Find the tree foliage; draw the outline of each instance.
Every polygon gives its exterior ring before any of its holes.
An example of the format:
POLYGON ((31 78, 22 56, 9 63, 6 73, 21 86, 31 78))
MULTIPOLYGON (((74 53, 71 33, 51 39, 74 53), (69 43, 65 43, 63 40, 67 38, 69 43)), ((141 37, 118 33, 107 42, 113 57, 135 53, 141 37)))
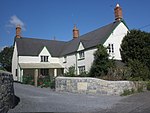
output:
POLYGON ((114 66, 114 64, 113 60, 109 59, 109 54, 107 52, 107 47, 106 49, 103 45, 99 45, 97 50, 94 54, 94 59, 92 67, 91 65, 90 76, 95 77, 104 76, 102 75, 107 75, 108 72, 110 68, 114 66))
POLYGON ((120 49, 121 55, 123 62, 127 63, 130 59, 133 60, 138 60, 143 63, 147 65, 150 69, 150 33, 148 33, 138 30, 131 30, 131 31, 127 33, 127 34, 124 38, 121 45, 121 51, 120 49))
POLYGON ((12 56, 13 54, 13 47, 12 46, 10 47, 5 47, 0 53, 0 67, 10 72, 11 72, 12 56))
POLYGON ((68 77, 74 77, 75 75, 75 66, 71 66, 68 68, 68 72, 65 73, 65 76, 68 77))
POLYGON ((127 33, 127 34, 124 38, 121 45, 121 51, 120 49, 122 59, 124 63, 125 62, 126 63, 130 70, 130 78, 134 79, 135 80, 143 80, 150 79, 150 33, 144 32, 145 31, 135 30, 131 30, 131 31, 127 33))
POLYGON ((144 64, 138 60, 131 60, 129 61, 128 62, 128 67, 130 74, 129 78, 127 79, 132 80, 138 81, 139 80, 145 80, 143 81, 150 79, 150 71, 148 67, 144 64))

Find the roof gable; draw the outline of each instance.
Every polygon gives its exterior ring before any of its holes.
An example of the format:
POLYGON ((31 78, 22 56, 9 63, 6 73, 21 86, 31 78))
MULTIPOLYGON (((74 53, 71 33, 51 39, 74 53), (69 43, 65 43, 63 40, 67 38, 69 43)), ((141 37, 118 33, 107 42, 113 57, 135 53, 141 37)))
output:
POLYGON ((43 55, 47 56, 51 55, 47 48, 44 46, 40 53, 39 54, 39 55, 43 55))
POLYGON ((81 41, 78 46, 78 47, 77 51, 81 51, 84 50, 84 47, 81 41))

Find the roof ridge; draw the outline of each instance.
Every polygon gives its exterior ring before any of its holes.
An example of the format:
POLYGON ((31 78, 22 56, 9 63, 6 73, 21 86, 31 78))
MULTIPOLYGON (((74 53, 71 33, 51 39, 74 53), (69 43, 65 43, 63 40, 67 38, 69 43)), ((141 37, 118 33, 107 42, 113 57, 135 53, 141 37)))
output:
POLYGON ((25 37, 21 37, 23 38, 19 38, 21 39, 19 40, 26 39, 39 40, 48 41, 61 42, 66 42, 68 41, 56 40, 51 40, 38 38, 33 38, 25 37))

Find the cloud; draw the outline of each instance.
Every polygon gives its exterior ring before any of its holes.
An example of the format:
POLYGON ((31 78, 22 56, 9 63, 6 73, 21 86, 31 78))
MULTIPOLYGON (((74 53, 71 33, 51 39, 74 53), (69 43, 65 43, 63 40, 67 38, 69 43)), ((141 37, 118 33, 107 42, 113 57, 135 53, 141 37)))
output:
POLYGON ((16 27, 18 25, 20 25, 23 31, 27 30, 25 29, 25 25, 23 21, 18 17, 15 15, 14 15, 10 17, 9 22, 9 23, 5 26, 9 28, 16 27))

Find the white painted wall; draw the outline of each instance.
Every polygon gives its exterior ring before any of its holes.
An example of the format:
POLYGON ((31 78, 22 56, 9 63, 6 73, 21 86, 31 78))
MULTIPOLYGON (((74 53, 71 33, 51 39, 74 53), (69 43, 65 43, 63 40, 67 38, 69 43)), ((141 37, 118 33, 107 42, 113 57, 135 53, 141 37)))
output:
POLYGON ((71 55, 67 55, 67 59, 66 57, 67 61, 65 64, 63 61, 64 57, 61 57, 60 60, 60 64, 62 64, 64 68, 64 72, 67 72, 69 67, 74 66, 75 66, 76 69, 76 55, 74 54, 69 54, 71 55))
POLYGON ((46 47, 44 47, 38 56, 19 56, 19 63, 41 63, 41 56, 50 56, 48 58, 48 62, 53 63, 59 63, 59 58, 55 57, 52 57, 46 47))
POLYGON ((15 42, 14 48, 12 60, 12 70, 13 78, 16 82, 17 78, 16 75, 16 71, 18 64, 18 55, 16 43, 15 42))
POLYGON ((109 54, 112 56, 110 57, 111 59, 114 55, 114 59, 117 60, 121 60, 120 50, 120 46, 124 37, 127 33, 128 30, 126 26, 121 22, 111 34, 109 37, 103 45, 106 47, 109 45, 107 44, 114 44, 114 54, 109 54))
POLYGON ((94 60, 94 52, 98 49, 96 48, 92 48, 94 49, 90 49, 86 51, 85 52, 85 67, 87 72, 89 72, 92 64, 94 60))

